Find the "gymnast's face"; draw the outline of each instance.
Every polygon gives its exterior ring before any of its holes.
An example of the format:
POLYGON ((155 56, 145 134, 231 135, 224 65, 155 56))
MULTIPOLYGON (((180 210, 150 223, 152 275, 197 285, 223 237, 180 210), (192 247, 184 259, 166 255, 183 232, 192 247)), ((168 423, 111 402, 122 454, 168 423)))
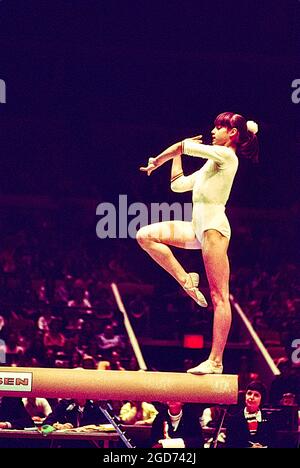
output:
POLYGON ((228 128, 224 126, 218 125, 216 126, 215 126, 211 132, 212 136, 212 143, 213 145, 226 146, 231 146, 232 143, 237 133, 237 129, 235 128, 228 128))

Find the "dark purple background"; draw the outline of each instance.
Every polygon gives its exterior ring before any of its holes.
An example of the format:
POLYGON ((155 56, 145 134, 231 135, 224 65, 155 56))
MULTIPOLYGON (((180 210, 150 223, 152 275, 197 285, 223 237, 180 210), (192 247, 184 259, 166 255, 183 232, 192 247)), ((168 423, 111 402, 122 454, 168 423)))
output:
MULTIPOLYGON (((149 179, 138 172, 138 167, 168 145, 184 137, 203 132, 207 139, 215 115, 224 110, 232 110, 260 123, 261 162, 258 168, 242 162, 232 195, 231 205, 265 207, 290 206, 299 200, 300 105, 291 103, 292 81, 300 76, 299 53, 299 32, 300 2, 296 0, 262 1, 175 1, 33 0, 5 0, 0 3, 1 77, 7 84, 7 104, 0 105, 1 131, 1 154, 0 193, 36 193, 59 196, 80 195, 110 201, 120 193, 128 193, 133 200, 162 200, 170 198, 168 183, 169 166, 164 168, 149 179)), ((197 161, 187 161, 185 166, 189 171, 196 167, 197 161)))

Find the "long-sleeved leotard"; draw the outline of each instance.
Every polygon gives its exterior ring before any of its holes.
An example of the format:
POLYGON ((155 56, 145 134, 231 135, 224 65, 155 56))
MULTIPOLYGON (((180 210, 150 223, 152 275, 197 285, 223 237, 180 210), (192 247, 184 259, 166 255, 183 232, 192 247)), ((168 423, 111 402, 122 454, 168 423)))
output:
POLYGON ((231 234, 230 226, 225 213, 226 204, 229 197, 234 178, 238 167, 238 159, 234 151, 230 148, 223 146, 212 146, 200 144, 192 140, 188 139, 183 141, 183 153, 187 155, 207 159, 207 161, 201 169, 188 176, 181 176, 171 183, 171 189, 175 192, 193 191, 193 207, 192 224, 199 242, 202 243, 203 233, 209 229, 214 229, 220 232, 229 239, 231 234))

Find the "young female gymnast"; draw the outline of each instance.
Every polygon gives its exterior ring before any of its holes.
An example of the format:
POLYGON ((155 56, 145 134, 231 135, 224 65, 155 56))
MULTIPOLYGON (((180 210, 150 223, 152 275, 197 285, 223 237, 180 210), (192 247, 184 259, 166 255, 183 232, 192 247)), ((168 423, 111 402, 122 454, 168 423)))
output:
POLYGON ((212 347, 208 360, 187 371, 196 374, 223 373, 222 358, 231 324, 231 311, 229 299, 229 263, 227 253, 231 232, 230 226, 225 213, 225 208, 238 166, 238 158, 258 159, 257 124, 251 120, 247 122, 243 116, 228 111, 217 116, 212 132, 212 145, 203 145, 201 135, 176 143, 154 158, 149 158, 147 166, 139 168, 149 175, 168 160, 172 159, 171 188, 174 192, 193 191, 193 213, 191 222, 181 221, 167 221, 143 227, 137 232, 137 240, 142 248, 163 268, 172 275, 190 296, 202 307, 208 306, 205 298, 198 288, 199 278, 198 273, 188 273, 176 259, 169 246, 191 249, 201 249, 214 310, 213 336, 212 347), (184 176, 181 159, 181 154, 202 158, 207 160, 201 169, 188 176, 184 176))

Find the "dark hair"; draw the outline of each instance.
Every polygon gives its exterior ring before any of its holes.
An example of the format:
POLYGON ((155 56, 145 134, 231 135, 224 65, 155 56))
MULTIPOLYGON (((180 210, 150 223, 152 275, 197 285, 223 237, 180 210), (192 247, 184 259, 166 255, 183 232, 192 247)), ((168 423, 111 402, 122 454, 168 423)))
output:
POLYGON ((246 389, 246 393, 249 390, 256 391, 260 393, 261 397, 261 405, 265 403, 267 395, 267 391, 265 386, 262 382, 258 381, 253 381, 249 383, 246 389))
POLYGON ((230 129, 235 127, 238 131, 237 154, 240 158, 250 159, 257 164, 258 161, 259 152, 258 141, 256 136, 257 135, 247 129, 247 122, 245 118, 241 115, 230 112, 224 112, 217 116, 214 122, 215 126, 219 125, 230 129))

